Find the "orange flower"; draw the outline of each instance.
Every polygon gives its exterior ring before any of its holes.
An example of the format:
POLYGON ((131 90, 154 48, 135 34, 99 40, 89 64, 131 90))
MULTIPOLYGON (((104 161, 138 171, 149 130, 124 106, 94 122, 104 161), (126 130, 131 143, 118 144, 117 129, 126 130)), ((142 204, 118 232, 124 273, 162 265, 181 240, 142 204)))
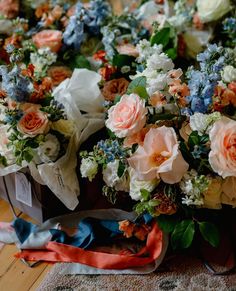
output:
POLYGON ((58 30, 44 30, 34 35, 32 39, 34 43, 38 49, 44 47, 49 47, 53 53, 54 51, 55 53, 59 51, 62 45, 62 32, 58 30))
POLYGON ((156 125, 148 125, 148 126, 142 129, 137 133, 134 134, 130 136, 127 136, 124 141, 124 147, 132 147, 132 145, 137 144, 142 146, 146 135, 148 131, 152 128, 156 127, 156 125))
POLYGON ((179 79, 175 79, 177 80, 173 80, 169 85, 169 93, 173 96, 177 97, 177 100, 180 106, 185 107, 187 105, 186 96, 189 96, 190 92, 189 88, 188 87, 185 83, 181 84, 181 80, 179 79))
POLYGON ((49 121, 47 117, 47 114, 39 110, 35 111, 30 111, 25 113, 18 123, 17 128, 20 132, 28 136, 33 137, 39 134, 44 134, 48 132, 49 130, 49 121))
POLYGON ((51 78, 47 77, 46 77, 42 79, 41 83, 34 82, 34 91, 31 95, 30 98, 30 102, 35 103, 44 98, 46 93, 50 92, 52 89, 52 82, 51 78))
POLYGON ((236 106, 236 85, 233 85, 236 83, 230 83, 228 86, 228 88, 224 88, 221 86, 216 86, 215 91, 215 93, 213 97, 213 108, 218 111, 220 111, 226 106, 230 104, 231 104, 234 106, 236 106))
POLYGON ((114 101, 114 100, 117 95, 124 95, 128 87, 129 83, 125 78, 120 78, 118 79, 114 79, 109 81, 105 83, 103 89, 102 88, 102 93, 105 99, 110 101, 114 101))
POLYGON ((228 88, 234 92, 236 95, 236 82, 230 82, 232 83, 228 84, 228 88))
POLYGON ((99 70, 99 72, 102 77, 105 81, 107 81, 112 77, 110 76, 116 72, 116 68, 108 64, 106 65, 99 70))
POLYGON ((149 102, 149 104, 153 106, 153 107, 157 107, 162 106, 167 104, 166 98, 161 92, 157 91, 150 97, 149 102))
POLYGON ((124 232, 124 236, 127 238, 129 238, 133 236, 134 228, 135 228, 135 224, 127 220, 125 220, 120 222, 119 223, 119 230, 123 232, 124 232))
POLYGON ((13 35, 5 39, 4 45, 4 49, 6 49, 7 45, 10 44, 14 45, 14 47, 19 48, 21 47, 21 43, 22 37, 19 35, 13 34, 13 35))
POLYGON ((69 67, 63 66, 52 66, 48 71, 48 75, 51 79, 52 81, 52 85, 55 86, 59 85, 60 83, 66 79, 71 77, 72 73, 72 72, 69 67))
POLYGON ((48 3, 45 3, 37 7, 37 9, 35 11, 35 16, 38 18, 44 17, 42 16, 44 15, 48 12, 50 8, 48 3))
POLYGON ((27 68, 28 69, 23 69, 22 71, 22 75, 24 76, 28 76, 26 77, 32 78, 34 75, 34 68, 35 68, 33 64, 29 64, 27 68))
POLYGON ((100 50, 93 55, 93 59, 97 61, 102 61, 102 63, 107 63, 106 56, 106 52, 104 50, 100 50))

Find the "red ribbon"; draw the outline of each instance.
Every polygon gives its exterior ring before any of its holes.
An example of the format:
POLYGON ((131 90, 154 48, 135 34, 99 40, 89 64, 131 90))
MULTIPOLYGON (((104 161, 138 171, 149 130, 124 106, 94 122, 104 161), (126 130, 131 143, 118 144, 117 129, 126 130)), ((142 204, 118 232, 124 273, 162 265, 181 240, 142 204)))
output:
POLYGON ((143 266, 152 262, 157 259, 160 255, 162 251, 163 243, 163 234, 156 223, 153 222, 152 229, 147 238, 146 246, 142 249, 141 249, 139 253, 131 255, 127 255, 111 254, 82 249, 77 247, 72 246, 54 242, 49 242, 46 247, 46 250, 36 251, 38 250, 24 250, 20 253, 16 254, 16 257, 21 258, 30 261, 39 261, 62 262, 71 262, 84 264, 93 267, 104 269, 124 269, 134 267, 143 266), (147 254, 148 256, 144 258, 144 254, 147 254))

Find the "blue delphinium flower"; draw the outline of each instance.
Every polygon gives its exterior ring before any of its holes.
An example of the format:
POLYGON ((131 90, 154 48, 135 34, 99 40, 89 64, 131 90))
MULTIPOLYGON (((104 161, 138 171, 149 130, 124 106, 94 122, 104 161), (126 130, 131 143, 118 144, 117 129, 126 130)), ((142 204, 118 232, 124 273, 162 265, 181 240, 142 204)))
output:
POLYGON ((122 148, 117 140, 102 140, 96 144, 99 150, 101 150, 107 163, 115 161, 115 159, 123 159, 125 158, 127 154, 125 150, 122 148))
POLYGON ((223 23, 223 30, 228 33, 234 33, 235 35, 236 31, 236 18, 230 17, 231 18, 226 18, 223 23))
POLYGON ((110 5, 105 1, 99 0, 95 0, 90 2, 90 7, 86 10, 83 5, 80 1, 76 3, 75 14, 70 17, 69 23, 66 28, 63 34, 63 38, 64 42, 67 46, 73 46, 78 51, 81 45, 81 43, 85 40, 87 32, 93 35, 98 35, 100 32, 101 26, 104 21, 106 17, 110 15, 111 11, 110 5))
POLYGON ((187 75, 189 79, 189 84, 190 94, 187 98, 188 102, 191 104, 191 108, 192 112, 197 112, 206 113, 209 107, 212 103, 212 97, 214 93, 214 90, 218 82, 221 78, 221 71, 225 65, 226 57, 224 53, 224 49, 221 47, 219 47, 215 44, 209 45, 205 51, 197 56, 197 59, 200 63, 200 70, 194 70, 191 67, 187 75))
POLYGON ((6 66, 0 66, 0 74, 2 77, 2 88, 12 100, 14 100, 18 102, 23 102, 28 101, 29 97, 33 90, 33 88, 32 84, 28 78, 21 75, 21 71, 19 67, 18 66, 14 66, 12 70, 9 73, 6 66))

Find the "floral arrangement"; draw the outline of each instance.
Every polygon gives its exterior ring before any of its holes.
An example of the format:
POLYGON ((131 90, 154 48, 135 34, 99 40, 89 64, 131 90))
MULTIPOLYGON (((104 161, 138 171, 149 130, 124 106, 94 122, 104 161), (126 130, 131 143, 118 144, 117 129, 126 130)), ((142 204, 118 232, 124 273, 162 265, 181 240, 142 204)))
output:
POLYGON ((113 204, 122 192, 126 192, 134 202, 134 209, 139 214, 148 213, 157 218, 159 225, 167 232, 171 233, 171 241, 174 248, 186 248, 190 246, 197 231, 213 246, 217 246, 219 242, 219 233, 211 216, 213 210, 219 210, 229 205, 235 208, 236 162, 236 86, 236 75, 235 50, 209 43, 206 50, 197 56, 198 66, 189 67, 184 74, 181 68, 176 69, 172 59, 163 50, 164 46, 159 44, 159 38, 155 44, 155 31, 150 40, 141 40, 135 47, 137 56, 131 67, 130 74, 136 66, 136 72, 129 76, 129 80, 124 86, 124 81, 115 79, 108 81, 103 88, 108 100, 105 104, 106 116, 107 139, 99 141, 90 152, 84 151, 80 153, 82 160, 80 168, 82 177, 87 178, 92 181, 98 172, 102 172, 104 184, 103 193, 113 204), (202 215, 205 208, 207 215, 202 215), (116 83, 123 84, 120 88, 116 83))
POLYGON ((80 170, 82 177, 92 180, 100 171, 104 181, 103 193, 113 204, 123 192, 132 199, 135 211, 139 214, 148 213, 157 219, 160 226, 171 235, 172 246, 185 248, 191 245, 196 232, 200 232, 207 241, 216 246, 219 241, 219 234, 212 218, 210 209, 219 211, 226 205, 236 207, 236 155, 236 101, 235 4, 229 0, 134 1, 121 15, 114 15, 108 1, 93 0, 88 3, 55 0, 37 1, 0 0, 0 24, 1 87, 0 128, 3 138, 0 144, 0 174, 6 174, 27 166, 36 180, 49 186, 71 210, 78 204, 79 186, 76 173, 77 152, 82 142, 105 124, 107 137, 95 144, 93 150, 80 152, 81 160, 80 170), (71 195, 72 199, 68 202, 64 197, 71 195))

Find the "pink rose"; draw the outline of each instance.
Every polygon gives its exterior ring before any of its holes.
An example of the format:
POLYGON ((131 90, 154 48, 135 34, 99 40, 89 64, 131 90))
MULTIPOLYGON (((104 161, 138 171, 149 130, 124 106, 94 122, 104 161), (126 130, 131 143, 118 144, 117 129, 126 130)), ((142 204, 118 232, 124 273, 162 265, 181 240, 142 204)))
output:
POLYGON ((145 137, 144 141, 143 146, 139 146, 137 150, 128 160, 130 166, 136 171, 138 175, 140 180, 151 180, 155 178, 160 178, 166 183, 171 184, 178 183, 187 171, 189 166, 188 165, 183 158, 179 148, 177 139, 176 134, 173 128, 164 126, 157 128, 151 128, 145 137))
POLYGON ((224 178, 231 176, 236 177, 236 121, 230 119, 226 117, 222 117, 219 121, 215 122, 209 134, 210 139, 211 143, 211 150, 209 154, 209 162, 213 170, 217 173, 224 178))
POLYGON ((44 47, 49 47, 53 53, 54 51, 55 53, 59 51, 62 45, 62 32, 57 30, 44 30, 34 35, 33 38, 32 37, 34 43, 38 49, 44 47))
POLYGON ((0 14, 10 19, 14 18, 18 15, 19 9, 19 0, 0 0, 0 14))
POLYGON ((132 135, 132 134, 136 133, 141 130, 144 126, 146 122, 146 118, 147 110, 145 107, 145 101, 141 99, 138 95, 134 94, 128 95, 123 95, 118 103, 110 108, 108 111, 108 118, 106 121, 106 125, 117 137, 121 138, 132 135))
POLYGON ((20 120, 17 126, 17 129, 22 133, 28 136, 33 137, 39 134, 44 134, 48 132, 49 130, 49 121, 47 117, 47 114, 39 110, 35 110, 37 111, 27 111, 20 120))

